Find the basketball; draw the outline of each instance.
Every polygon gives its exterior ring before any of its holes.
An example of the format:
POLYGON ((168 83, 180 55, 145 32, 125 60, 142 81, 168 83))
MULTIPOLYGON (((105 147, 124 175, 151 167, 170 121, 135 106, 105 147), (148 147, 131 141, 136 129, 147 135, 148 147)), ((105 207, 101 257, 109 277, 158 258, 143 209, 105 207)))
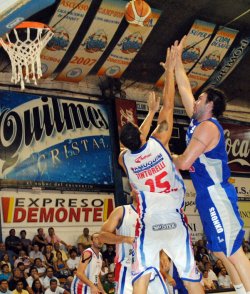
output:
POLYGON ((144 25, 146 25, 150 18, 151 14, 151 9, 150 7, 145 1, 141 0, 132 0, 126 5, 125 12, 125 17, 128 23, 129 22, 131 24, 143 26, 144 25))

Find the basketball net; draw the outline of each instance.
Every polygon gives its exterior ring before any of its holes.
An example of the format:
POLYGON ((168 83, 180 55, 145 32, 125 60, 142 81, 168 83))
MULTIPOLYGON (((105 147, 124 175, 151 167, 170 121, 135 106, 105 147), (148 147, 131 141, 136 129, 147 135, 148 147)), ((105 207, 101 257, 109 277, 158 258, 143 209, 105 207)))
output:
POLYGON ((49 27, 43 24, 37 23, 33 23, 34 25, 33 27, 31 23, 27 23, 27 27, 24 21, 21 25, 17 26, 13 31, 16 38, 16 43, 11 43, 8 32, 6 35, 7 42, 0 37, 0 43, 8 54, 11 61, 12 73, 11 82, 16 84, 20 82, 21 90, 25 90, 25 83, 30 83, 30 78, 32 79, 35 85, 37 85, 37 79, 42 77, 41 63, 40 56, 42 50, 54 34, 49 27), (24 27, 27 31, 27 35, 26 40, 22 41, 18 35, 18 29, 23 29, 24 27), (31 29, 34 30, 36 35, 31 39, 31 29))

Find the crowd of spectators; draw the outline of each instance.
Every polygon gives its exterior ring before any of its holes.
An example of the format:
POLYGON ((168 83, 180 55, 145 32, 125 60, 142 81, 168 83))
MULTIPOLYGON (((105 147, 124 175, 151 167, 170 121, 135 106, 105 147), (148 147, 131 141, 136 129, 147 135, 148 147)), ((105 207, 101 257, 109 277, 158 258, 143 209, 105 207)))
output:
MULTIPOLYGON (((66 294, 70 293, 70 287, 76 270, 81 259, 82 253, 85 249, 91 246, 91 240, 88 227, 83 229, 83 234, 78 237, 75 246, 70 245, 63 241, 55 234, 55 230, 52 227, 48 229, 48 234, 46 237, 43 229, 39 228, 33 240, 27 239, 25 230, 20 230, 20 237, 17 237, 15 229, 9 230, 9 236, 5 238, 5 243, 0 243, 0 293, 10 294, 11 292, 15 294, 40 294, 44 293, 49 294, 54 293, 58 294, 62 293, 66 294)), ((202 284, 206 290, 230 288, 233 287, 231 281, 221 260, 215 258, 206 247, 205 241, 200 240, 193 245, 193 248, 198 268, 202 274, 202 284)), ((104 289, 108 294, 115 293, 114 271, 115 245, 104 244, 102 252, 103 258, 103 263, 101 273, 101 279, 104 289)), ((249 243, 244 241, 243 248, 245 253, 250 259, 249 243)))

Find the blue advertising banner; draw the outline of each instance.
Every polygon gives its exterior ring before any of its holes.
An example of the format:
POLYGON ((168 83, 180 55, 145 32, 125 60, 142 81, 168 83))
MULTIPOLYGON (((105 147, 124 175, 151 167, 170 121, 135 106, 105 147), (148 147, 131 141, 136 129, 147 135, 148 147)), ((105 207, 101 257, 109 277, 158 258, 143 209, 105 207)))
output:
POLYGON ((21 187, 34 186, 46 188, 73 190, 107 190, 113 186, 112 157, 107 106, 97 103, 93 103, 77 99, 73 100, 61 97, 52 97, 29 94, 0 91, 0 183, 0 187, 13 186, 21 187))

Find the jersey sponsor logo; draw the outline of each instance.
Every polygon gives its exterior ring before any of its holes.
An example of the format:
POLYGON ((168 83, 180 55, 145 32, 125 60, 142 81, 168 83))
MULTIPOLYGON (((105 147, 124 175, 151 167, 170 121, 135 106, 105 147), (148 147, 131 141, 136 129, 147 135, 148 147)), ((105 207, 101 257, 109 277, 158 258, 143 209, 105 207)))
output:
POLYGON ((147 170, 157 165, 163 161, 164 159, 162 154, 160 152, 154 159, 144 163, 136 167, 131 167, 131 169, 135 174, 136 172, 136 174, 147 170))
POLYGON ((177 226, 177 224, 173 222, 173 223, 164 224, 160 224, 154 225, 152 227, 153 231, 169 230, 172 230, 176 228, 177 226))
POLYGON ((222 233, 224 231, 219 219, 217 215, 214 207, 211 207, 209 210, 211 219, 215 228, 217 232, 218 233, 222 233))
POLYGON ((145 156, 141 155, 135 159, 136 164, 137 163, 140 163, 145 159, 151 156, 151 152, 150 154, 146 155, 145 156))

